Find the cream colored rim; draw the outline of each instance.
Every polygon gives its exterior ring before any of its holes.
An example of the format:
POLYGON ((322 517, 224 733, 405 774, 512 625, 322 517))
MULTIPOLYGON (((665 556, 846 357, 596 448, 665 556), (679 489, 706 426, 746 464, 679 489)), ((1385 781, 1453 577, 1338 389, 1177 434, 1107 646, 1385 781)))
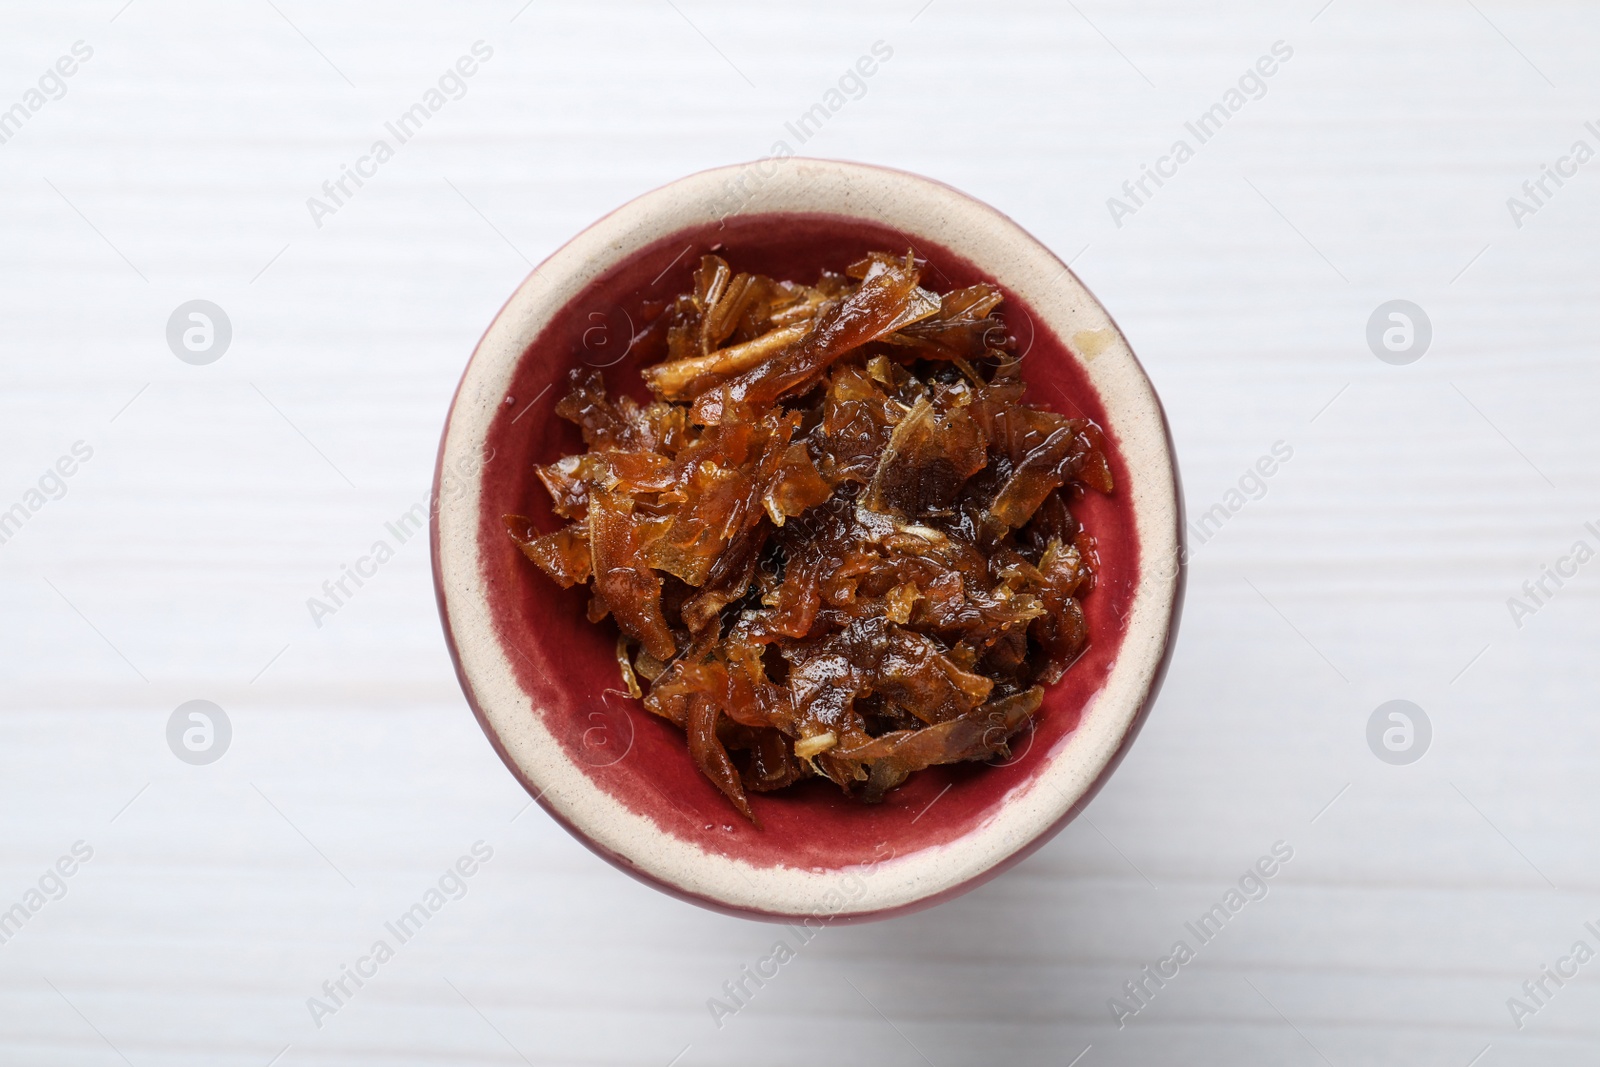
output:
POLYGON ((783 915, 831 914, 843 917, 904 908, 982 876, 1062 820, 1105 771, 1139 716, 1161 669, 1178 592, 1179 498, 1166 427, 1154 390, 1114 322, 1071 271, 1008 217, 940 183, 902 172, 829 160, 769 160, 695 174, 634 200, 577 236, 530 275, 496 318, 469 362, 448 422, 440 459, 446 469, 468 469, 507 394, 519 359, 556 312, 619 260, 670 234, 736 213, 815 212, 861 218, 936 241, 1010 287, 1077 353, 1103 402, 1129 469, 1142 564, 1122 650, 1076 731, 1063 741, 1037 776, 1013 791, 989 820, 955 841, 878 863, 840 894, 848 873, 752 866, 674 837, 604 792, 569 758, 538 717, 484 611, 478 538, 481 488, 476 481, 440 508, 436 549, 443 601, 464 680, 511 761, 560 816, 604 851, 624 858, 647 876, 727 908, 783 915))

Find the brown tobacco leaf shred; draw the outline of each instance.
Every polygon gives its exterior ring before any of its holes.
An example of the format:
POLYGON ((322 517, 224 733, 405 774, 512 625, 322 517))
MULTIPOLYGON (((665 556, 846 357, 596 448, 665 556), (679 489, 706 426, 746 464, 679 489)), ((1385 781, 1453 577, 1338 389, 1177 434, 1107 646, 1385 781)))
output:
POLYGON ((772 405, 782 394, 814 384, 831 364, 853 350, 933 313, 939 309, 935 297, 918 288, 919 273, 909 253, 903 262, 887 259, 875 262, 856 289, 822 315, 806 337, 781 353, 781 358, 770 359, 696 399, 690 418, 697 424, 709 425, 772 405))
POLYGON ((690 754, 697 767, 733 804, 746 818, 759 825, 749 806, 739 774, 717 734, 719 707, 709 697, 702 693, 696 695, 691 701, 689 709, 688 733, 690 754))
POLYGON ((524 554, 565 589, 588 581, 592 572, 592 561, 586 530, 581 526, 570 526, 546 535, 539 535, 530 520, 522 516, 510 515, 504 521, 509 533, 524 554))
POLYGON ((654 304, 646 334, 667 358, 641 372, 654 400, 613 399, 598 370, 574 370, 556 413, 579 426, 587 451, 535 468, 565 526, 544 535, 526 516, 505 516, 509 536, 523 553, 563 588, 590 582, 589 620, 615 619, 623 684, 652 712, 684 729, 693 764, 752 823, 749 795, 824 776, 856 799, 876 801, 926 766, 999 757, 1090 640, 1081 600, 1093 589, 1098 564, 1093 540, 1068 507, 1082 491, 1114 491, 1100 427, 1025 403, 1019 360, 998 310, 1003 293, 987 282, 937 295, 922 289, 916 259, 877 252, 808 286, 735 271, 719 256, 703 256, 691 292, 654 304))
POLYGON ((598 491, 591 496, 589 510, 589 537, 593 560, 595 596, 604 603, 624 633, 641 643, 654 656, 664 661, 676 653, 676 645, 661 610, 661 578, 641 562, 642 526, 631 513, 631 501, 598 491))
POLYGON ((639 699, 643 696, 628 649, 628 638, 624 635, 619 635, 616 647, 616 657, 619 667, 628 695, 635 699, 639 699))
POLYGON ((1024 692, 1002 698, 958 717, 920 730, 896 731, 884 735, 849 753, 850 758, 872 764, 873 773, 869 780, 867 799, 881 798, 883 790, 897 785, 912 773, 933 765, 1010 755, 1006 744, 1043 702, 1043 687, 1034 687, 1024 692))

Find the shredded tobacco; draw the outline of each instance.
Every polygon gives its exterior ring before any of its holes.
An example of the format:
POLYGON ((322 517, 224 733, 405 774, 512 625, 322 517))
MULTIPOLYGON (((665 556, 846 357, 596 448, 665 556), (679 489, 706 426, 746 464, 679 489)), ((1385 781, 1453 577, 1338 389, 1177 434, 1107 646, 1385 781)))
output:
POLYGON ((1074 521, 1067 500, 1084 486, 1107 494, 1114 488, 1099 426, 1027 404, 1011 339, 996 311, 1003 294, 988 283, 936 295, 922 287, 915 257, 874 253, 839 274, 825 271, 812 287, 734 271, 721 257, 703 256, 692 288, 661 311, 668 357, 641 372, 654 400, 612 399, 596 369, 576 369, 556 413, 580 426, 587 451, 536 469, 566 527, 542 536, 525 516, 506 515, 505 526, 524 554, 563 587, 592 582, 589 620, 615 619, 623 683, 647 708, 685 730, 694 764, 754 823, 746 791, 771 791, 820 775, 861 800, 875 801, 926 766, 1009 755, 1008 743, 1089 640, 1080 600, 1094 585, 1095 543, 1074 521))

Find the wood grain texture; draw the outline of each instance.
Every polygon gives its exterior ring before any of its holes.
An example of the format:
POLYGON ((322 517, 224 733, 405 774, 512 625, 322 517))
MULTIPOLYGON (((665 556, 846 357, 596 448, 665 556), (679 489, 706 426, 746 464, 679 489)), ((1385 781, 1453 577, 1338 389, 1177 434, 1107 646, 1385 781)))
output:
POLYGON ((670 1064, 1245 1064, 1567 1065, 1600 1052, 1595 962, 1516 1026, 1506 1003, 1600 924, 1594 646, 1598 564, 1584 564, 1517 626, 1506 603, 1600 524, 1595 336, 1600 162, 1581 167, 1516 226, 1506 201, 1582 140, 1600 149, 1599 15, 1580 3, 1310 1, 1291 5, 826 3, 771 10, 714 0, 613 4, 200 2, 96 0, 0 12, 0 110, 20 100, 77 40, 94 55, 0 147, 0 512, 81 440, 94 454, 0 548, 0 912, 80 840, 94 853, 0 950, 0 1061, 45 1065, 670 1064), (952 904, 884 924, 823 930, 719 1028, 706 1004, 789 932, 700 912, 617 875, 528 805, 466 712, 442 646, 422 540, 412 539, 320 627, 305 604, 426 494, 443 411, 471 345, 529 266, 604 211, 681 173, 767 154, 781 138, 799 152, 895 165, 943 179, 1005 210, 1066 258, 1118 319, 1158 385, 1174 428, 1191 516, 1210 510, 1277 441, 1294 455, 1195 551, 1181 640, 1164 695, 1130 758, 1083 818, 1015 871, 952 904), (1295 857, 1120 1030, 1107 1006, 1280 840, 1295 857), (494 856, 320 1028, 306 1006, 480 840, 494 856), (306 206, 481 39, 494 55, 318 227, 306 206), (1281 40, 1294 54, 1119 227, 1106 207, 1281 40), (199 697, 222 704, 234 725, 229 753, 210 767, 177 761, 163 734, 174 707, 199 697), (234 326, 230 350, 208 367, 179 362, 163 336, 172 309, 196 297, 221 304, 234 326), (1425 708, 1435 737, 1420 763, 1389 767, 1366 748, 1367 718, 1394 697, 1425 708), (1367 349, 1368 315, 1397 297, 1423 306, 1435 336, 1419 363, 1390 367, 1367 349), (894 53, 802 146, 789 130, 879 40, 894 53))

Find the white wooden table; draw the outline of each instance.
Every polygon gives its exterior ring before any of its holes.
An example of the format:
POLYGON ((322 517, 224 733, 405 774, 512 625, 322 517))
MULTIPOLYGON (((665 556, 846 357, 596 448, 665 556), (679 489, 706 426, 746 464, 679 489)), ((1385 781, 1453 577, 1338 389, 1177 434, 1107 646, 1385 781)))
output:
POLYGON ((0 512, 21 504, 0 546, 0 910, 24 907, 0 951, 0 1062, 32 1065, 679 1064, 1239 1064, 1570 1065, 1600 1053, 1600 961, 1533 1001, 1523 990, 1600 927, 1596 563, 1584 563, 1517 620, 1507 604, 1597 526, 1600 163, 1560 163, 1600 114, 1600 14, 1578 3, 1316 1, 1223 7, 910 0, 759 7, 711 0, 563 6, 544 0, 399 5, 92 0, 0 11, 0 122, 0 512), (320 627, 305 605, 425 493, 444 408, 471 344, 531 263, 624 199, 692 170, 767 154, 779 138, 805 153, 882 162, 942 178, 1006 210, 1067 258, 1119 319, 1168 404, 1192 516, 1224 504, 1194 556, 1181 640, 1164 695, 1131 757, 1084 817, 1015 871, 954 903, 894 922, 825 930, 720 1029, 706 1003, 780 932, 678 904, 611 870, 534 809, 494 756, 459 697, 437 624, 423 538, 410 541, 320 627), (1368 717, 1391 698, 1423 707, 1433 729, 1426 757, 1397 767, 1368 750, 1368 717), (383 964, 359 961, 476 841, 493 856, 383 964), (220 762, 190 766, 167 747, 168 717, 196 698, 225 708, 233 738, 220 762), (1391 366, 1368 349, 1367 318, 1395 298, 1423 307, 1433 338, 1421 361, 1391 366), (194 298, 221 306, 233 330, 221 359, 192 366, 168 349, 167 318, 194 298), (1294 857, 1203 947, 1186 930, 1280 840, 1294 857), (802 146, 789 131, 877 41, 893 52, 802 146), (1182 938, 1196 954, 1119 1029, 1107 1004, 1182 938), (481 41, 488 51, 403 145, 385 131, 481 41), (1256 500, 1227 495, 1277 441, 1293 451, 1256 500), (1117 220, 1106 204, 1149 165, 1173 174, 1117 220), (1570 172, 1516 220, 1507 202, 1547 164, 1570 172), (314 1021, 306 1003, 348 965, 369 971, 314 1021), (1229 91, 1278 41, 1291 55, 1227 109, 1229 91), (330 204, 322 187, 359 164, 369 176, 330 204), (1185 127, 1221 102, 1205 142, 1185 127), (386 136, 394 157, 360 162, 386 136))

